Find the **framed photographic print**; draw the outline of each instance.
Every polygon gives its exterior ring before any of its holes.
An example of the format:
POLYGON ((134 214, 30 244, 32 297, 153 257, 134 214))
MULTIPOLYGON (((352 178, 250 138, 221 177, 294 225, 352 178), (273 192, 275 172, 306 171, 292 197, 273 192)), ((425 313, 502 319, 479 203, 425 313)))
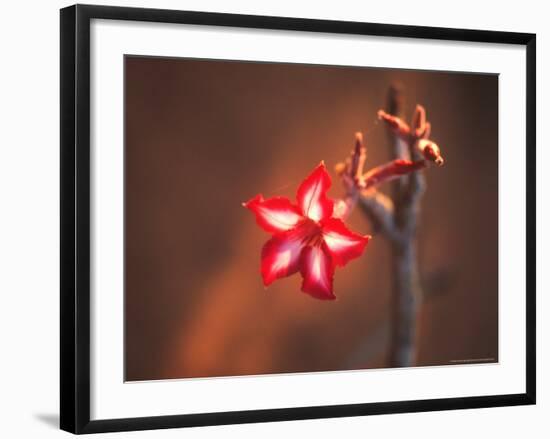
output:
POLYGON ((535 402, 535 36, 531 34, 196 12, 78 5, 61 9, 61 429, 85 433, 531 404, 535 402))

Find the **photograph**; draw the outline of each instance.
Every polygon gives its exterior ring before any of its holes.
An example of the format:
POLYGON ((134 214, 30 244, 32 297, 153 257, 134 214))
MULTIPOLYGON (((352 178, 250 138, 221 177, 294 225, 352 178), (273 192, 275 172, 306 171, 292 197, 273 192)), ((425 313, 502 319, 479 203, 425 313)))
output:
POLYGON ((124 380, 128 382, 305 373, 319 373, 411 367, 465 367, 474 364, 499 362, 499 74, 483 72, 457 72, 354 66, 169 57, 124 54, 124 380))
POLYGON ((222 0, 47 2, 6 2, 3 12, 2 125, 2 290, 3 295, 1 376, 2 437, 51 439, 80 435, 114 438, 195 439, 366 439, 448 439, 538 436, 524 432, 548 431, 550 407, 550 380, 540 380, 550 327, 540 323, 550 282, 545 273, 550 245, 549 172, 544 170, 550 148, 542 147, 550 88, 540 86, 549 52, 550 28, 542 3, 461 1, 454 6, 433 0, 381 2, 325 2, 222 0))

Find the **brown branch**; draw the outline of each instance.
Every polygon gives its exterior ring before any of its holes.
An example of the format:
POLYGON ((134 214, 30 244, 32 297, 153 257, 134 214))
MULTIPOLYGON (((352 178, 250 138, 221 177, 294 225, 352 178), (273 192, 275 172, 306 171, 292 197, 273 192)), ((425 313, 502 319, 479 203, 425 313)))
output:
POLYGON ((402 118, 404 97, 401 88, 393 86, 389 91, 386 111, 380 110, 377 115, 388 127, 390 153, 394 159, 363 174, 363 168, 366 158, 366 152, 361 135, 357 133, 355 147, 347 161, 338 165, 336 171, 340 176, 346 191, 346 197, 338 202, 336 211, 344 217, 349 215, 358 204, 371 223, 375 231, 387 238, 392 247, 393 286, 391 300, 392 317, 391 322, 391 340, 388 359, 389 365, 395 367, 415 365, 416 357, 416 334, 417 314, 422 296, 416 251, 416 237, 421 199, 426 187, 425 178, 422 171, 430 162, 442 166, 443 160, 438 145, 430 139, 431 125, 422 106, 417 105, 410 126, 402 118), (377 191, 376 186, 394 180, 392 198, 377 191))
MULTIPOLYGON (((401 180, 400 184, 394 184, 393 193, 395 209, 395 221, 402 235, 401 239, 392 241, 392 248, 393 286, 391 300, 392 319, 391 324, 391 340, 388 356, 389 365, 394 367, 411 366, 416 363, 416 349, 417 315, 422 293, 417 262, 416 235, 421 197, 425 190, 425 179, 422 172, 414 172, 401 180)), ((400 88, 392 87, 389 92, 387 108, 392 110, 392 115, 386 113, 382 116, 388 125, 390 150, 396 151, 404 142, 407 147, 407 152, 412 160, 420 160, 425 159, 416 146, 420 136, 424 135, 428 127, 423 107, 417 106, 413 117, 411 129, 398 117, 402 115, 404 99, 400 88), (394 129, 395 124, 399 126, 399 130, 394 129), (401 121, 396 124, 395 119, 401 121)))
POLYGON ((366 158, 366 149, 363 144, 363 133, 357 132, 355 136, 355 143, 354 148, 351 152, 350 156, 345 163, 337 163, 335 170, 342 180, 346 194, 344 198, 336 202, 335 207, 334 216, 344 219, 348 217, 354 209, 360 196, 360 189, 358 184, 361 178, 366 158))
POLYGON ((367 189, 399 178, 410 173, 417 171, 426 167, 426 163, 423 159, 414 161, 401 159, 396 159, 386 164, 374 168, 363 176, 362 177, 359 183, 361 188, 367 189))
POLYGON ((373 188, 383 183, 388 182, 427 167, 426 161, 422 159, 414 161, 403 159, 397 159, 374 168, 364 174, 363 170, 366 159, 366 149, 363 144, 363 137, 361 133, 356 133, 355 146, 346 162, 337 164, 335 170, 342 180, 346 193, 345 197, 336 202, 334 215, 343 219, 347 218, 355 208, 358 202, 373 224, 375 232, 379 231, 385 234, 392 240, 402 239, 402 233, 396 226, 394 215, 393 201, 373 188))
POLYGON ((393 201, 388 197, 382 193, 375 190, 367 190, 362 192, 359 201, 359 206, 369 219, 372 225, 374 234, 380 233, 386 236, 392 241, 401 239, 401 234, 394 221, 394 210, 393 201))

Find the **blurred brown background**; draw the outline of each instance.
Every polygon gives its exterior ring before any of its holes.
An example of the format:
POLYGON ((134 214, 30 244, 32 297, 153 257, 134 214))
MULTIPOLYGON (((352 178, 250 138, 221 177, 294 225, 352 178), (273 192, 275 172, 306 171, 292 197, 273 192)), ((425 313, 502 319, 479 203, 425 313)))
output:
MULTIPOLYGON (((450 365, 453 360, 498 359, 498 77, 491 75, 279 64, 126 57, 125 198, 125 379, 141 380, 234 375, 320 371, 383 367, 389 336, 390 254, 386 240, 373 238, 362 257, 335 273, 336 302, 322 302, 300 292, 300 275, 277 281, 265 291, 259 271, 261 247, 269 237, 240 204, 260 192, 266 196, 283 195, 294 199, 298 184, 323 158, 333 177, 332 198, 343 194, 332 167, 350 152, 356 131, 364 131, 368 150, 367 169, 389 159, 385 128, 376 122, 376 111, 384 106, 389 84, 399 80, 406 88, 408 117, 418 102, 426 106, 434 140, 441 146, 447 165, 427 170, 428 188, 424 198, 419 238, 419 256, 426 294, 419 321, 418 365, 450 365)), ((370 233, 370 224, 358 209, 347 222, 356 232, 370 233)))

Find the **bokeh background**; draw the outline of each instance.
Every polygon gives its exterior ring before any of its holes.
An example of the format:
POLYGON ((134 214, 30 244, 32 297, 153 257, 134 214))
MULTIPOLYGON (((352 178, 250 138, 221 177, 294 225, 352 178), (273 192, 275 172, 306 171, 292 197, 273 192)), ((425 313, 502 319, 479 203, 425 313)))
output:
MULTIPOLYGON (((385 106, 388 86, 399 81, 406 91, 405 113, 410 117, 416 103, 425 105, 432 125, 432 139, 440 145, 447 164, 426 170, 428 188, 423 200, 419 234, 419 263, 426 295, 419 315, 418 366, 449 365, 458 360, 498 361, 498 77, 493 75, 327 66, 174 59, 126 56, 125 65, 125 376, 128 381, 199 377, 325 371, 384 367, 389 338, 391 278, 389 244, 376 234, 362 257, 335 273, 335 302, 318 301, 301 292, 299 274, 276 282, 265 290, 259 272, 261 246, 270 236, 255 225, 253 215, 240 204, 260 192, 267 196, 282 195, 293 198, 300 181, 323 159, 333 175, 332 198, 344 195, 332 168, 352 150, 355 131, 364 131, 368 153, 367 169, 390 159, 385 128, 376 121, 376 111, 385 106)), ((370 224, 358 209, 347 222, 355 232, 372 233, 370 224)))

